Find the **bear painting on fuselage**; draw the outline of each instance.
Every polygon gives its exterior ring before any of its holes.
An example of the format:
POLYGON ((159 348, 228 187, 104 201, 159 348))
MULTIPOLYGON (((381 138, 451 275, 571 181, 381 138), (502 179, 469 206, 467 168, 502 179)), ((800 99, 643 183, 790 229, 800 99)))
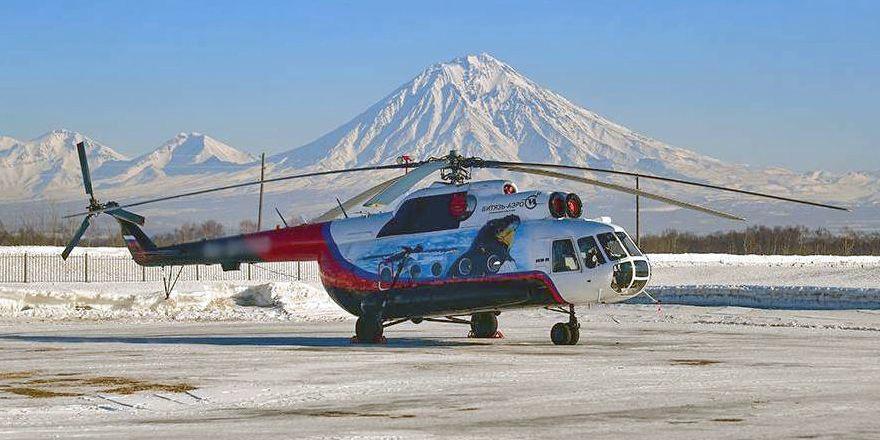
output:
POLYGON ((489 220, 479 231, 475 239, 468 250, 453 263, 448 272, 448 277, 467 278, 479 277, 497 273, 503 264, 507 261, 513 261, 510 251, 516 231, 521 222, 519 217, 515 215, 509 215, 502 218, 489 220))

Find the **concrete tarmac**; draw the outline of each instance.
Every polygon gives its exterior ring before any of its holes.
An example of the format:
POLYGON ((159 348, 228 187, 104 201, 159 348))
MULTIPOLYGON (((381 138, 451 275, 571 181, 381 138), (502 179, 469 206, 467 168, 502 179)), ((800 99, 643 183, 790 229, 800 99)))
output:
POLYGON ((291 438, 759 438, 880 438, 880 313, 868 311, 784 311, 673 306, 616 305, 581 311, 581 344, 556 347, 549 342, 549 327, 565 316, 543 311, 505 313, 499 317, 504 340, 468 340, 465 326, 438 324, 405 324, 387 329, 388 344, 376 346, 350 345, 353 321, 318 323, 167 322, 163 323, 0 321, 0 438, 291 438))

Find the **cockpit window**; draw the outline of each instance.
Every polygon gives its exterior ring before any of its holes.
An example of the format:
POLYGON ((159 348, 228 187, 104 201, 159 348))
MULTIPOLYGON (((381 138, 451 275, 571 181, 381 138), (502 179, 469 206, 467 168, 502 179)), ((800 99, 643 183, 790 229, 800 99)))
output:
POLYGON ((552 243, 552 255, 553 271, 556 272, 579 271, 580 269, 576 253, 572 241, 567 239, 562 240, 557 240, 552 243))
POLYGON ((586 236, 577 240, 578 247, 582 255, 585 266, 591 269, 605 263, 606 261, 599 249, 598 244, 594 238, 590 236, 586 236))
POLYGON ((636 245, 632 240, 626 233, 622 232, 617 232, 616 234, 620 240, 624 245, 631 256, 642 256, 641 252, 636 245))
POLYGON ((627 256, 626 252, 621 244, 613 233, 604 233, 597 236, 600 243, 609 259, 609 260, 614 261, 618 260, 627 256))

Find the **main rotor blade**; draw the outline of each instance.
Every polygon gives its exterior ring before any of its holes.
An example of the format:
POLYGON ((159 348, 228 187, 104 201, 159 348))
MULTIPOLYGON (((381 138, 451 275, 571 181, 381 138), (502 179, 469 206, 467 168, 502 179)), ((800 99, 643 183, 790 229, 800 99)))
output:
POLYGON ((530 174, 539 175, 575 181, 644 197, 684 208, 698 211, 722 218, 741 221, 745 221, 745 219, 725 212, 660 195, 615 184, 600 181, 583 177, 570 175, 553 171, 511 166, 503 166, 502 169, 530 174))
POLYGON ((389 165, 385 165, 324 171, 266 179, 199 190, 146 200, 117 206, 82 212, 67 215, 62 218, 70 218, 89 214, 90 213, 100 213, 119 208, 126 208, 186 197, 239 188, 267 183, 303 178, 363 171, 395 169, 405 168, 414 164, 393 164, 389 165))
POLYGON ((566 165, 523 162, 510 162, 486 160, 480 165, 485 168, 502 168, 506 166, 550 168, 564 169, 585 171, 630 176, 706 188, 754 196, 789 202, 837 210, 850 212, 849 208, 798 199, 757 192, 702 183, 680 179, 643 174, 633 172, 621 171, 597 168, 566 165))
POLYGON ((85 232, 90 225, 90 221, 91 215, 87 215, 83 220, 80 226, 70 241, 62 252, 62 259, 66 260, 72 251, 77 245, 85 232))
POLYGON ((94 198, 92 184, 88 162, 86 154, 85 146, 85 142, 82 141, 76 144, 77 151, 81 168, 81 172, 84 186, 86 194, 93 198, 94 198))
POLYGON ((404 176, 397 176, 392 179, 390 179, 372 187, 361 193, 349 199, 342 203, 342 208, 336 206, 323 214, 311 220, 312 223, 326 222, 335 219, 344 212, 342 210, 348 211, 387 188, 392 184, 401 179, 404 176))
POLYGON ((413 187, 429 175, 447 166, 446 161, 436 160, 427 162, 410 171, 384 190, 366 202, 363 206, 371 206, 388 205, 413 187))

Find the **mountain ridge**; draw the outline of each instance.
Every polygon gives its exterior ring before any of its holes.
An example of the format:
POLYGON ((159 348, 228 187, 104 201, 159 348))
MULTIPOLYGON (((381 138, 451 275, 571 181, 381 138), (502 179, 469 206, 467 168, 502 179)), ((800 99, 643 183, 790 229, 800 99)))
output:
POLYGON ((6 136, 0 137, 0 192, 20 198, 45 197, 52 195, 80 194, 81 190, 81 173, 75 146, 78 142, 86 141, 87 153, 93 178, 99 186, 149 183, 172 176, 236 172, 255 162, 254 157, 201 133, 181 133, 150 152, 131 159, 113 149, 81 133, 66 129, 55 129, 28 141, 22 141, 6 136))

